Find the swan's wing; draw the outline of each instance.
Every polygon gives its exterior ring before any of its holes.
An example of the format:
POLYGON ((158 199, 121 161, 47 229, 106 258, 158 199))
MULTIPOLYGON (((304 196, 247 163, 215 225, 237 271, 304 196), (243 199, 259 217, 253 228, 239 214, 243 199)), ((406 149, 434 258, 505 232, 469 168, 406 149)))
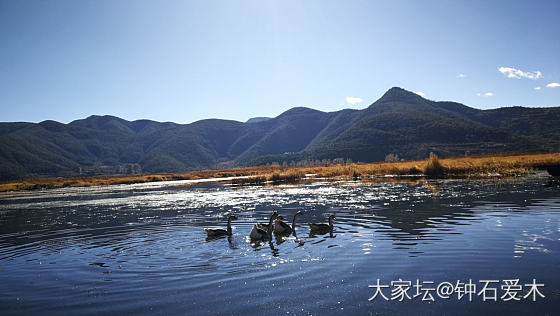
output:
POLYGON ((327 224, 323 223, 309 223, 309 225, 312 230, 317 230, 328 229, 331 227, 327 224))
POLYGON ((227 231, 223 229, 217 228, 204 228, 208 236, 209 235, 220 235, 227 234, 227 231))
POLYGON ((254 225, 250 233, 250 238, 255 239, 259 239, 263 238, 263 234, 266 234, 266 231, 265 231, 260 228, 258 223, 254 225))

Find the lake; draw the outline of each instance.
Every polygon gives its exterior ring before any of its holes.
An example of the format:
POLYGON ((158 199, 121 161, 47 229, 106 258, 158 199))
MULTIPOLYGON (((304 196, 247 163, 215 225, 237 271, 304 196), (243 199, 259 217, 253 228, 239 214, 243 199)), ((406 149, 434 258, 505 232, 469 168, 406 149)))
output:
POLYGON ((337 314, 481 314, 510 313, 518 315, 554 315, 560 308, 560 181, 543 173, 520 178, 473 180, 421 180, 368 182, 316 182, 288 185, 239 187, 217 183, 189 185, 182 182, 142 184, 5 193, 0 194, 0 308, 2 315, 55 314, 240 314, 316 315, 337 314), (297 211, 305 212, 298 219, 297 236, 273 238, 272 242, 254 244, 247 238, 253 223, 266 221, 274 209, 289 222, 297 211), (204 227, 225 227, 227 213, 237 214, 232 237, 207 241, 204 227), (311 235, 307 222, 326 222, 328 214, 336 214, 333 233, 311 235), (471 289, 470 295, 459 297, 461 289, 471 289), (452 283, 451 293, 444 294, 446 282, 452 283), (462 286, 470 280, 476 288, 462 286))

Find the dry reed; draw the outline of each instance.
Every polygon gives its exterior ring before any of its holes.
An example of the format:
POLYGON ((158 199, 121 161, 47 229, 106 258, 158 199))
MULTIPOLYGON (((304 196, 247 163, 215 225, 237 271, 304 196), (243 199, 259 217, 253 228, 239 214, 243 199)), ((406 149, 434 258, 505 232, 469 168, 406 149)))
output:
POLYGON ((500 154, 446 158, 438 158, 435 154, 426 160, 417 160, 393 162, 359 163, 301 167, 264 166, 257 167, 237 168, 222 170, 205 170, 186 173, 166 174, 127 175, 57 178, 30 179, 0 183, 0 191, 34 190, 67 187, 78 187, 138 183, 162 181, 187 180, 244 176, 248 178, 232 180, 233 184, 246 184, 283 183, 296 182, 306 178, 306 174, 312 174, 313 178, 365 180, 369 178, 390 175, 400 176, 409 175, 421 176, 423 174, 430 177, 468 177, 518 175, 549 166, 560 166, 560 153, 526 153, 522 154, 500 154))

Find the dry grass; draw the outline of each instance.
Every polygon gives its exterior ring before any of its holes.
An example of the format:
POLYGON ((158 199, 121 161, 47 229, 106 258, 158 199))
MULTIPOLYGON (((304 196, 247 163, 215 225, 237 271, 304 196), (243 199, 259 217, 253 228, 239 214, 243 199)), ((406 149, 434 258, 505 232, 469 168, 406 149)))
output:
POLYGON ((304 179, 306 174, 313 174, 312 178, 343 179, 364 179, 388 175, 424 175, 432 177, 470 177, 516 175, 524 174, 542 166, 560 165, 560 153, 527 153, 523 154, 499 154, 479 156, 470 156, 441 159, 434 155, 426 160, 418 160, 394 162, 386 162, 351 164, 343 164, 324 166, 298 167, 263 166, 259 167, 237 168, 222 170, 206 170, 187 173, 173 174, 101 176, 66 178, 54 178, 32 179, 0 183, 0 191, 32 190, 36 189, 70 187, 79 187, 164 181, 185 180, 247 176, 247 178, 233 180, 232 183, 241 185, 246 184, 285 183, 296 182, 304 179))
POLYGON ((282 167, 281 170, 274 170, 270 173, 262 175, 254 176, 250 176, 246 178, 233 179, 231 182, 232 184, 241 185, 262 185, 268 183, 274 184, 285 183, 295 183, 305 178, 305 173, 298 168, 289 168, 286 170, 282 170, 287 168, 282 167))
POLYGON ((352 178, 357 174, 363 177, 374 176, 394 175, 398 176, 407 175, 424 175, 434 177, 475 177, 493 175, 513 175, 524 174, 542 166, 555 165, 560 165, 560 153, 527 153, 523 154, 502 154, 458 157, 441 159, 432 154, 428 160, 418 160, 394 162, 385 162, 358 164, 340 165, 324 167, 310 167, 304 172, 311 173, 315 173, 320 177, 332 178, 333 177, 339 177, 352 178))
POLYGON ((446 168, 441 164, 437 155, 433 153, 430 153, 430 157, 429 155, 428 161, 424 169, 424 174, 429 177, 434 177, 436 178, 444 176, 446 172, 446 168))

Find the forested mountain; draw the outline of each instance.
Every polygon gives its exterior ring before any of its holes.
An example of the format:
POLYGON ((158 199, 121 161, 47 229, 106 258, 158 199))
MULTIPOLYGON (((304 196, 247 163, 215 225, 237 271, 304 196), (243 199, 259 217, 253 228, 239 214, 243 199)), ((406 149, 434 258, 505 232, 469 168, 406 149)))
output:
POLYGON ((42 176, 71 176, 83 174, 180 172, 199 169, 272 163, 295 164, 305 161, 341 158, 364 162, 384 160, 389 153, 405 159, 424 158, 431 152, 446 156, 499 152, 560 151, 560 107, 534 108, 513 107, 490 110, 479 110, 454 102, 438 102, 425 99, 414 93, 395 87, 386 92, 381 98, 363 110, 343 110, 329 113, 301 107, 291 109, 274 118, 255 118, 244 123, 230 120, 203 120, 188 124, 163 123, 147 120, 128 121, 114 116, 92 116, 66 124, 53 121, 37 123, 0 123, 0 180, 42 176))

